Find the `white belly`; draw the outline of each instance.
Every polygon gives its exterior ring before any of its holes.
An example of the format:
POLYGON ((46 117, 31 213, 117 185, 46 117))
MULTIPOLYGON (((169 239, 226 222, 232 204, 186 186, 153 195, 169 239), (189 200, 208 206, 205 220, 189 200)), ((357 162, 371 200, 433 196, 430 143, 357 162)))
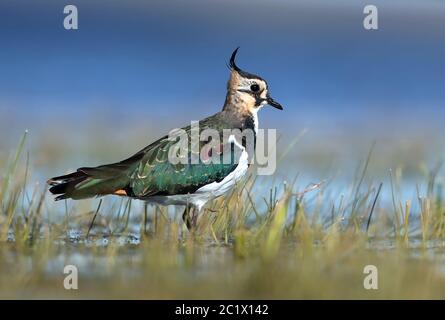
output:
POLYGON ((236 168, 222 180, 219 182, 213 182, 200 188, 192 194, 187 194, 163 196, 154 196, 147 198, 147 201, 157 203, 161 205, 185 205, 189 204, 195 206, 199 210, 209 201, 225 194, 233 188, 242 178, 247 172, 249 166, 248 159, 248 154, 244 147, 242 146, 233 138, 233 141, 237 147, 242 149, 242 151, 236 168))
POLYGON ((234 185, 240 181, 242 177, 246 174, 249 166, 248 161, 248 154, 244 149, 240 156, 240 158, 237 167, 228 175, 220 182, 214 182, 210 184, 204 186, 198 189, 195 194, 207 194, 211 195, 215 198, 220 196, 228 192, 234 185))

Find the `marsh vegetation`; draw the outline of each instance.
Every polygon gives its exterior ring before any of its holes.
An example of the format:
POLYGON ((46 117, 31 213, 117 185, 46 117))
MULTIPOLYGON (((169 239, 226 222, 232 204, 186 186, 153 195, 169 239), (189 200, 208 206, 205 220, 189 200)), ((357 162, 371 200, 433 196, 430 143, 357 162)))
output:
POLYGON ((197 230, 189 233, 181 220, 182 210, 152 206, 118 197, 109 197, 76 202, 68 201, 55 203, 46 192, 45 179, 34 171, 25 133, 14 151, 0 161, 1 174, 0 195, 0 298, 161 298, 252 298, 271 299, 352 298, 368 299, 381 298, 445 298, 445 209, 440 164, 430 170, 424 169, 423 181, 414 183, 412 179, 404 179, 404 170, 396 167, 387 171, 383 177, 373 173, 370 168, 372 161, 382 162, 371 145, 358 164, 355 173, 343 188, 329 179, 308 183, 293 169, 293 162, 281 159, 281 166, 288 168, 285 177, 262 177, 252 174, 229 195, 212 202, 200 219, 197 230), (64 265, 76 265, 79 272, 79 290, 64 290, 64 265), (378 269, 378 290, 364 290, 365 265, 375 265, 378 269), (407 183, 411 183, 409 190, 414 190, 414 194, 404 191, 407 183))

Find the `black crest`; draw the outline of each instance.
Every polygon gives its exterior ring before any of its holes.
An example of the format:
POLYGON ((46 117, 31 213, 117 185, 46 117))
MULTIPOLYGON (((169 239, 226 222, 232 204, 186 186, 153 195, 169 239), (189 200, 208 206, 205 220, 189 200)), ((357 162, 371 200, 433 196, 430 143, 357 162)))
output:
POLYGON ((258 76, 247 72, 240 69, 236 64, 235 60, 239 47, 237 47, 233 52, 230 59, 229 64, 230 68, 235 71, 237 71, 242 77, 252 79, 257 79, 265 81, 260 77, 258 76))
POLYGON ((230 59, 230 68, 234 70, 239 72, 242 71, 236 64, 235 60, 237 52, 238 52, 239 48, 238 46, 233 52, 230 59))

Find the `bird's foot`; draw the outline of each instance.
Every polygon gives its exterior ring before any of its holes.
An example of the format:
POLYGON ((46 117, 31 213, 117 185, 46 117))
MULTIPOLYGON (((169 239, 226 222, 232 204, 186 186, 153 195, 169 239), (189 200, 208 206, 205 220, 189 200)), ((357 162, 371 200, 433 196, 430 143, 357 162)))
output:
POLYGON ((193 207, 189 206, 187 206, 184 211, 182 218, 187 227, 188 230, 191 231, 196 229, 198 215, 193 207))

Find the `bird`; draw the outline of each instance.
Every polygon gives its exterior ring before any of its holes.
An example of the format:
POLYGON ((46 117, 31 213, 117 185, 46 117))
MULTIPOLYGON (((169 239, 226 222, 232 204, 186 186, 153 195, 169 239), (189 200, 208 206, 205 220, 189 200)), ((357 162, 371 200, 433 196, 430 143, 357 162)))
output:
POLYGON ((259 129, 258 112, 263 106, 268 105, 283 111, 283 107, 270 96, 268 83, 261 77, 243 70, 236 65, 236 57, 239 47, 233 51, 228 64, 230 72, 224 104, 221 111, 198 122, 200 132, 207 130, 214 132, 213 136, 192 145, 193 124, 175 130, 185 136, 187 143, 178 144, 178 135, 168 134, 153 142, 127 159, 114 163, 92 167, 82 167, 71 173, 51 178, 47 182, 50 192, 56 196, 54 200, 71 199, 76 200, 109 195, 114 195, 138 199, 157 205, 172 205, 185 206, 182 217, 189 231, 196 228, 198 218, 204 206, 210 201, 226 194, 247 174, 256 146, 256 136, 259 129), (252 132, 253 142, 247 143, 245 132, 252 132), (223 132, 232 130, 239 133, 224 136, 223 132), (190 161, 197 153, 200 157, 195 161, 190 161), (182 161, 171 161, 175 156, 182 161))

